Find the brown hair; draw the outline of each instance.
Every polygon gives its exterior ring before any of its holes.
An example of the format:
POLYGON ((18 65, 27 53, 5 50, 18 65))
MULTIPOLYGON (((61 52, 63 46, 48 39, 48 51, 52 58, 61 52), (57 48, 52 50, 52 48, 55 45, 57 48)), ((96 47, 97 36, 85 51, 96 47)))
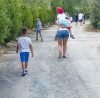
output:
POLYGON ((22 27, 21 33, 22 31, 22 35, 23 35, 27 34, 28 28, 24 27, 23 29, 22 27))

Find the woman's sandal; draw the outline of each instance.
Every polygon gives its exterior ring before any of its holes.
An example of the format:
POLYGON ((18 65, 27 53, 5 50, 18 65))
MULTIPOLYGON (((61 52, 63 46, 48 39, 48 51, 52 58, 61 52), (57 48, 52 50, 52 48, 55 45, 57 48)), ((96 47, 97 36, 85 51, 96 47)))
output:
POLYGON ((68 58, 65 56, 63 56, 63 58, 68 58))
POLYGON ((61 59, 62 57, 62 53, 60 51, 59 54, 58 59, 61 59))

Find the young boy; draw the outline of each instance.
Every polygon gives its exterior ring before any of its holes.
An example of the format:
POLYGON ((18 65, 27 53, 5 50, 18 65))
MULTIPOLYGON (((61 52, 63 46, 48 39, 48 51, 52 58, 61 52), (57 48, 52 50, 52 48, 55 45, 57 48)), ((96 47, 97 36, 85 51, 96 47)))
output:
POLYGON ((36 40, 38 40, 38 34, 39 34, 41 38, 41 42, 43 42, 42 33, 41 35, 42 27, 42 23, 40 19, 40 17, 38 17, 37 20, 37 29, 36 36, 36 40))
POLYGON ((81 27, 83 23, 83 17, 84 17, 83 13, 79 13, 78 17, 81 27))
POLYGON ((31 50, 32 56, 33 57, 34 56, 33 51, 31 39, 28 37, 27 38, 28 29, 27 28, 23 28, 22 31, 22 35, 19 39, 17 45, 16 53, 17 51, 17 53, 20 52, 20 56, 22 68, 22 76, 26 76, 24 75, 28 74, 28 69, 27 71, 29 57, 29 53, 31 50))

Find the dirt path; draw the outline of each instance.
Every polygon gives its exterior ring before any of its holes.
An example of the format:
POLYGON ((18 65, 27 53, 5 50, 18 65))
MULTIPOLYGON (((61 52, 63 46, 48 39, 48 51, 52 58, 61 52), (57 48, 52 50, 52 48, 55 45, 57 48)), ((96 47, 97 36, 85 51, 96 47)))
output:
POLYGON ((82 29, 84 28, 80 26, 78 27, 73 26, 73 31, 75 34, 76 38, 75 40, 69 39, 68 48, 68 58, 66 59, 58 60, 57 57, 57 44, 54 40, 54 36, 56 32, 57 27, 55 25, 54 27, 50 27, 50 29, 49 30, 45 30, 43 34, 44 38, 44 42, 43 43, 34 41, 35 39, 34 35, 31 35, 31 36, 33 40, 33 44, 35 51, 35 56, 34 58, 30 58, 29 75, 23 78, 20 76, 21 72, 19 60, 19 58, 17 54, 9 54, 5 55, 1 58, 0 59, 0 98, 100 98, 100 33, 92 32, 87 32, 82 29))

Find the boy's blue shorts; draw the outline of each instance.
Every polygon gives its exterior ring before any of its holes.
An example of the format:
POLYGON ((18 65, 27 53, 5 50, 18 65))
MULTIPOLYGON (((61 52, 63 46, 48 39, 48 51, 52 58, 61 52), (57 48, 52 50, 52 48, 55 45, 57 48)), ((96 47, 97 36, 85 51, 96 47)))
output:
POLYGON ((28 62, 29 58, 29 52, 21 52, 20 55, 21 62, 28 62))
POLYGON ((37 33, 41 33, 41 29, 37 28, 37 33))

